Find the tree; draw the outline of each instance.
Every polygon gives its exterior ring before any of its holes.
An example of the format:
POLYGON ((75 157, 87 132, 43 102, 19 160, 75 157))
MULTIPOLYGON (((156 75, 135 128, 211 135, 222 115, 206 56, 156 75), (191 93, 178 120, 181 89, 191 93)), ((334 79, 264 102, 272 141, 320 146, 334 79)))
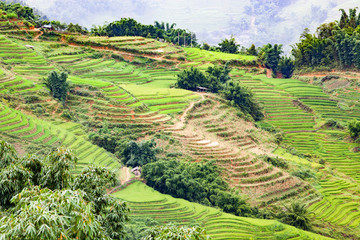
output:
POLYGON ((77 158, 72 155, 70 150, 64 148, 60 148, 55 151, 49 154, 45 159, 45 163, 47 163, 43 170, 41 182, 42 186, 53 190, 60 189, 69 188, 72 182, 73 177, 70 171, 75 167, 75 163, 77 162, 77 158))
POLYGON ((252 44, 251 47, 246 50, 247 54, 254 56, 257 56, 258 54, 258 53, 254 44, 252 44))
POLYGON ((208 239, 205 232, 202 228, 198 227, 193 227, 177 226, 170 223, 171 224, 169 224, 165 226, 156 226, 149 230, 146 236, 143 240, 176 240, 204 240, 208 239))
POLYGON ((54 98, 58 99, 63 103, 65 103, 68 91, 69 86, 67 82, 67 79, 68 75, 66 72, 62 72, 59 74, 55 71, 51 71, 44 83, 50 90, 54 98))
POLYGON ((358 138, 360 134, 360 121, 354 120, 353 120, 348 123, 348 129, 351 137, 354 139, 358 138))
POLYGON ((180 72, 177 76, 177 84, 176 82, 177 87, 189 90, 195 91, 197 87, 201 86, 202 87, 206 86, 207 79, 205 75, 198 69, 191 66, 190 70, 185 69, 184 71, 180 72))
POLYGON ((237 44, 235 39, 232 35, 230 39, 226 39, 222 40, 223 41, 218 44, 221 52, 232 53, 237 53, 240 46, 241 45, 237 44))
POLYGON ((132 141, 126 144, 121 154, 122 157, 122 161, 125 165, 134 167, 138 166, 142 166, 148 163, 154 162, 157 160, 156 155, 156 154, 158 150, 154 147, 156 147, 156 143, 153 138, 151 141, 143 141, 139 143, 132 141))
POLYGON ((279 64, 278 69, 281 73, 284 78, 291 78, 293 73, 295 69, 295 65, 293 60, 291 58, 287 57, 282 57, 280 60, 279 64))
POLYGON ((261 64, 266 65, 264 66, 272 70, 275 75, 276 75, 277 69, 280 59, 280 54, 284 53, 283 52, 281 43, 280 45, 276 44, 273 46, 270 44, 266 44, 260 51, 259 56, 259 60, 261 64))
POLYGON ((286 210, 286 211, 281 214, 280 217, 281 217, 281 221, 285 223, 296 227, 305 230, 309 230, 311 229, 312 221, 311 213, 309 212, 304 204, 298 202, 294 202, 289 206, 285 206, 286 210))
POLYGON ((181 88, 189 90, 195 90, 199 87, 206 87, 210 92, 217 93, 223 89, 223 84, 231 79, 229 75, 231 68, 230 69, 227 63, 225 66, 210 66, 206 71, 206 75, 196 68, 191 68, 190 70, 186 70, 186 69, 178 74, 178 79, 176 85, 181 88))
POLYGON ((111 239, 107 235, 104 229, 92 211, 92 205, 84 200, 82 192, 69 190, 57 190, 53 191, 48 189, 41 189, 39 186, 32 189, 25 189, 11 200, 15 207, 9 210, 10 214, 1 218, 0 223, 0 233, 4 239, 23 239, 34 240, 57 239, 111 239))
POLYGON ((238 82, 230 81, 226 84, 226 87, 222 93, 223 97, 228 100, 231 101, 232 105, 239 107, 245 114, 250 114, 255 121, 261 120, 264 116, 261 110, 262 110, 260 106, 256 101, 251 91, 245 87, 241 86, 238 82))
POLYGON ((129 210, 125 203, 121 202, 107 194, 106 189, 111 187, 116 181, 116 175, 103 168, 91 167, 84 169, 74 180, 71 174, 71 168, 77 159, 68 151, 62 148, 51 153, 43 159, 36 156, 27 156, 22 159, 18 158, 14 149, 8 143, 0 142, 0 163, 0 204, 2 208, 0 223, 0 239, 27 239, 31 240, 42 239, 124 239, 124 225, 128 218, 129 210))

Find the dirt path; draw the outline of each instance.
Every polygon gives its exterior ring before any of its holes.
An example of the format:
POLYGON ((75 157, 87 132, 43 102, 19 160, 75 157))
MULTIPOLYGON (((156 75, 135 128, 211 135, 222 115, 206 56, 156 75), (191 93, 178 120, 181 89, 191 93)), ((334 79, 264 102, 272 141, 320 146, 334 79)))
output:
POLYGON ((130 180, 131 176, 130 173, 130 169, 127 167, 122 167, 121 172, 122 170, 121 178, 120 176, 121 185, 122 185, 130 180))
POLYGON ((204 100, 205 98, 203 93, 198 93, 201 97, 201 99, 195 102, 191 102, 189 106, 185 109, 183 113, 180 117, 180 121, 176 123, 173 127, 173 129, 182 129, 184 127, 187 114, 194 106, 194 104, 200 102, 204 100))
POLYGON ((36 29, 40 32, 39 33, 38 35, 34 37, 34 40, 39 40, 39 37, 43 35, 44 33, 38 29, 36 29))

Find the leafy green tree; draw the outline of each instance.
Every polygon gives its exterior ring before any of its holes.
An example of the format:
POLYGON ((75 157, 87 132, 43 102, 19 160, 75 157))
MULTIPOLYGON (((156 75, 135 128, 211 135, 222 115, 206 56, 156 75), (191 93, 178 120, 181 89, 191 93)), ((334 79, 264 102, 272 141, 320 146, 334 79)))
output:
POLYGON ((186 69, 178 74, 177 77, 177 84, 176 82, 177 87, 189 90, 195 91, 197 87, 206 87, 207 83, 207 78, 199 69, 192 67, 188 70, 186 69))
POLYGON ((0 223, 0 236, 6 239, 21 239, 36 240, 59 239, 110 239, 98 219, 94 214, 92 210, 91 204, 85 201, 81 192, 69 190, 58 190, 54 191, 47 189, 41 189, 39 186, 32 189, 25 189, 11 200, 15 207, 9 210, 10 214, 1 218, 0 223))
POLYGON ((122 161, 125 165, 134 167, 138 166, 142 166, 149 163, 157 161, 156 154, 158 151, 158 149, 156 149, 156 143, 153 138, 151 141, 143 141, 139 143, 132 141, 126 144, 121 154, 122 160, 121 158, 122 161))
POLYGON ((229 192, 229 188, 226 182, 220 177, 218 168, 211 161, 204 164, 192 163, 192 164, 180 162, 175 160, 161 160, 156 162, 150 163, 143 166, 142 175, 148 185, 163 193, 172 195, 173 197, 182 198, 193 202, 197 202, 209 206, 218 206, 226 212, 242 216, 252 216, 253 210, 239 195, 235 195, 229 192))
POLYGON ((109 196, 106 195, 106 190, 113 186, 117 181, 116 175, 105 168, 96 167, 92 166, 84 169, 74 180, 72 187, 73 190, 79 189, 85 192, 84 198, 88 201, 93 202, 97 214, 104 211, 109 204, 109 196))
POLYGON ((202 46, 202 49, 207 50, 211 49, 210 48, 210 45, 208 43, 204 42, 202 46))
POLYGON ((232 35, 230 39, 226 39, 222 40, 223 41, 218 44, 221 52, 230 53, 237 53, 239 49, 240 45, 236 43, 236 41, 234 37, 232 35))
POLYGON ((74 179, 71 174, 71 170, 77 159, 67 150, 61 148, 51 153, 43 160, 35 156, 29 156, 19 159, 13 147, 5 142, 0 142, 0 205, 4 211, 0 220, 0 239, 11 239, 119 239, 123 239, 125 232, 125 222, 129 220, 127 215, 129 211, 125 204, 107 194, 106 189, 111 187, 116 181, 115 175, 104 168, 91 167, 86 169, 74 179))
POLYGON ((279 72, 280 71, 284 78, 291 78, 295 69, 295 66, 294 62, 291 58, 287 57, 282 57, 280 60, 278 68, 279 72))
POLYGON ((65 102, 67 95, 69 86, 67 82, 67 78, 68 76, 66 72, 62 72, 59 74, 55 71, 51 71, 44 83, 50 90, 54 98, 58 99, 62 102, 65 103, 65 102))
POLYGON ((286 211, 282 213, 280 217, 281 217, 281 221, 285 223, 296 227, 305 230, 310 230, 312 226, 312 218, 311 214, 307 209, 305 205, 299 202, 294 202, 289 206, 285 206, 286 211))
POLYGON ((223 89, 223 84, 231 79, 229 75, 231 68, 230 69, 227 63, 225 66, 213 66, 215 67, 210 66, 206 71, 206 75, 196 68, 190 68, 190 70, 185 69, 185 70, 178 74, 178 80, 176 85, 181 88, 189 90, 195 90, 199 87, 206 87, 210 91, 216 93, 223 89))
POLYGON ((264 115, 263 116, 262 110, 260 106, 256 101, 254 97, 252 92, 247 88, 234 81, 229 81, 226 85, 226 86, 222 93, 223 97, 228 100, 231 101, 232 105, 239 107, 245 114, 250 114, 255 121, 257 121, 263 119, 264 115))
POLYGON ((348 123, 348 129, 351 137, 354 139, 358 138, 360 135, 360 121, 354 120, 353 120, 348 123))
POLYGON ((209 239, 206 235, 205 231, 202 228, 198 227, 189 227, 173 225, 171 223, 165 226, 156 226, 149 230, 146 236, 143 240, 204 240, 209 239))
POLYGON ((258 54, 257 50, 254 44, 252 44, 251 47, 246 50, 247 54, 254 56, 257 56, 258 54))
POLYGON ((16 151, 13 146, 4 141, 0 141, 0 168, 4 168, 12 164, 16 163, 17 160, 18 162, 18 157, 16 151))
POLYGON ((60 148, 55 151, 49 154, 45 159, 45 163, 47 163, 43 168, 42 176, 41 180, 42 186, 53 190, 60 189, 69 188, 72 182, 73 178, 71 171, 75 166, 76 161, 77 163, 77 158, 72 155, 70 150, 64 148, 60 148))
POLYGON ((281 57, 279 55, 283 53, 282 49, 282 45, 275 44, 274 46, 270 44, 267 44, 260 50, 259 55, 259 60, 261 64, 266 65, 264 66, 272 70, 275 75, 276 75, 279 62, 281 57))

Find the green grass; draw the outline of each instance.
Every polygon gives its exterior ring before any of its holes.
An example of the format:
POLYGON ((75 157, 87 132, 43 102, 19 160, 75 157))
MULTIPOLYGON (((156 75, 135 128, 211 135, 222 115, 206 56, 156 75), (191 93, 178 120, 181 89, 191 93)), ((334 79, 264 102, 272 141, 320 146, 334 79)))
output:
POLYGON ((299 230, 295 228, 278 222, 273 220, 267 220, 239 217, 229 214, 224 213, 216 209, 179 199, 174 198, 168 195, 161 194, 140 182, 136 182, 112 195, 126 201, 130 207, 132 216, 140 216, 153 218, 162 223, 173 222, 177 222, 182 224, 197 223, 204 227, 208 235, 214 239, 296 239, 329 239, 319 235, 299 230))

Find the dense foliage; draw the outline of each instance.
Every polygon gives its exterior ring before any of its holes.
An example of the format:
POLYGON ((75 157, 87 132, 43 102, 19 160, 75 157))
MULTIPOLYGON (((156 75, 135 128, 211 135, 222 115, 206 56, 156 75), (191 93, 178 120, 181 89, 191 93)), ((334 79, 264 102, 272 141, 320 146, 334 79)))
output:
POLYGON ((261 49, 259 53, 259 62, 267 68, 271 69, 274 75, 276 75, 278 68, 279 63, 281 58, 280 55, 281 54, 283 53, 282 49, 282 45, 275 44, 274 47, 272 44, 268 44, 261 48, 261 49))
POLYGON ((354 139, 358 138, 360 134, 360 121, 354 120, 353 120, 349 122, 348 125, 349 132, 351 137, 354 139))
POLYGON ((316 34, 310 34, 307 28, 301 36, 300 41, 293 48, 292 53, 295 58, 295 63, 298 68, 303 67, 318 67, 322 66, 327 67, 357 68, 360 69, 360 14, 357 14, 357 9, 350 9, 348 15, 345 10, 341 9, 342 14, 339 21, 323 24, 317 28, 316 34))
POLYGON ((124 235, 124 223, 128 220, 127 215, 128 209, 125 204, 107 195, 106 189, 116 182, 116 176, 104 168, 90 167, 75 177, 70 172, 74 167, 76 159, 68 150, 61 148, 49 154, 43 159, 30 155, 23 158, 18 157, 13 147, 5 142, 0 142, 0 204, 2 209, 0 223, 0 239, 27 239, 32 240, 41 239, 121 239, 124 235))
POLYGON ((312 226, 312 216, 310 212, 309 212, 304 204, 298 202, 294 202, 289 205, 291 206, 285 206, 285 211, 280 211, 277 215, 277 216, 281 221, 285 223, 296 227, 305 230, 310 230, 312 226))
POLYGON ((236 43, 236 41, 234 37, 229 38, 231 39, 225 39, 221 41, 218 45, 221 52, 230 53, 237 53, 239 49, 240 45, 236 43))
POLYGON ((131 141, 126 144, 123 149, 121 155, 122 159, 121 159, 124 164, 131 167, 142 166, 149 163, 157 161, 156 154, 158 151, 156 148, 156 144, 154 140, 149 141, 145 141, 145 140, 138 143, 135 141, 131 141))
POLYGON ((146 25, 142 24, 131 18, 122 18, 121 20, 110 23, 103 26, 95 26, 91 29, 91 33, 96 36, 107 36, 111 37, 118 36, 139 36, 151 38, 160 38, 172 43, 182 45, 187 45, 196 44, 196 35, 193 33, 183 29, 176 29, 174 28, 176 24, 171 24, 160 23, 156 21, 154 25, 146 25))
POLYGON ((54 98, 58 99, 59 100, 64 103, 66 99, 69 87, 69 85, 67 81, 68 74, 65 72, 61 72, 60 74, 55 71, 51 71, 47 78, 45 80, 45 84, 50 90, 54 98))
POLYGON ((278 70, 282 75, 283 78, 291 78, 295 70, 295 66, 294 62, 291 58, 283 56, 283 58, 282 56, 279 62, 278 69, 278 70))
POLYGON ((229 81, 226 85, 222 94, 224 98, 230 101, 231 101, 232 105, 233 105, 240 108, 245 114, 249 114, 256 121, 261 120, 264 116, 262 112, 262 109, 258 103, 255 99, 252 92, 247 88, 243 86, 240 85, 240 83, 233 81, 229 81))
POLYGON ((180 198, 210 206, 215 206, 221 208, 226 212, 235 214, 241 216, 251 216, 253 209, 237 194, 230 193, 227 183, 220 177, 218 168, 211 162, 203 164, 193 163, 186 163, 173 160, 161 160, 161 161, 150 163, 144 166, 142 174, 148 185, 161 192, 167 194, 180 198))
POLYGON ((170 224, 169 224, 165 226, 158 226, 154 227, 148 231, 147 235, 142 239, 145 240, 162 240, 166 239, 179 240, 204 240, 208 239, 205 234, 204 230, 199 227, 190 227, 178 226, 170 224))
POLYGON ((7 3, 3 1, 0 1, 0 10, 7 12, 7 13, 15 16, 15 18, 22 18, 28 21, 34 22, 35 21, 40 17, 35 14, 33 9, 27 6, 23 6, 19 3, 7 3))
POLYGON ((226 63, 225 66, 218 66, 210 67, 206 70, 205 74, 198 69, 192 67, 188 70, 186 69, 179 73, 178 75, 177 84, 176 82, 177 87, 193 91, 197 90, 197 87, 205 87, 210 91, 216 93, 222 90, 226 82, 231 79, 229 75, 231 70, 226 63))

